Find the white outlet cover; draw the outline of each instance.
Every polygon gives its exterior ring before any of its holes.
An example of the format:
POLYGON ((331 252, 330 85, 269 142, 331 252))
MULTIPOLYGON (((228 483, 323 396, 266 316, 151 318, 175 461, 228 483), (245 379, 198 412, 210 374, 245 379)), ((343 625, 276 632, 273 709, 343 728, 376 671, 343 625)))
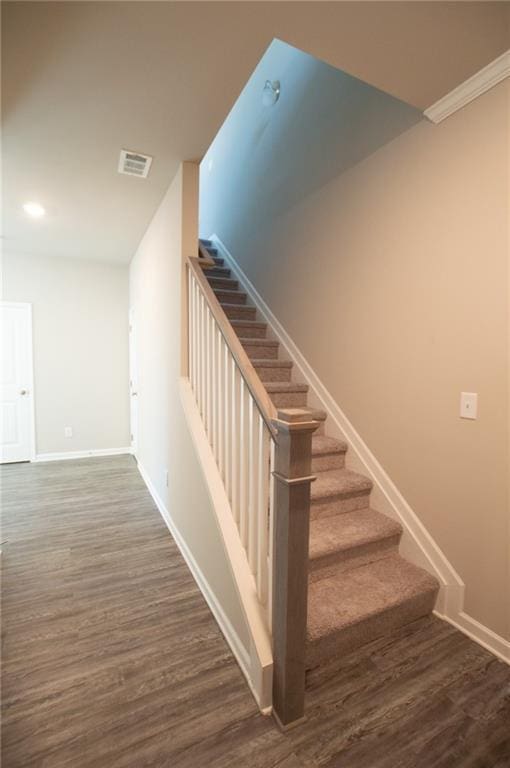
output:
POLYGON ((477 419, 477 405, 478 393, 461 392, 460 407, 460 417, 467 419, 477 419))
POLYGON ((64 430, 64 434, 66 438, 71 438, 73 434, 73 432, 72 427, 65 427, 64 430))

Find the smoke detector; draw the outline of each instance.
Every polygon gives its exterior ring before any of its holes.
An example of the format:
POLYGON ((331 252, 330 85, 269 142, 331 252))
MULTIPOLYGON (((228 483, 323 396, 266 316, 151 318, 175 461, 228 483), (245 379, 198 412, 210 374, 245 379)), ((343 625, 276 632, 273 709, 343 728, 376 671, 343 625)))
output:
POLYGON ((129 150, 122 149, 120 153, 118 172, 122 174, 137 176, 145 179, 148 175, 153 158, 151 156, 145 155, 129 150))

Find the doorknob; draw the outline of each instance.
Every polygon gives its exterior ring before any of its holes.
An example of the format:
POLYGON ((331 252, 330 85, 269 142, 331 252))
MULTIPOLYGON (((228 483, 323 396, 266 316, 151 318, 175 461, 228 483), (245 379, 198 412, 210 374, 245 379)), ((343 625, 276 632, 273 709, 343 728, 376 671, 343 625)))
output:
POLYGON ((133 395, 131 396, 137 396, 138 393, 135 391, 134 390, 131 394, 133 395))
POLYGON ((28 390, 24 389, 23 389, 20 391, 20 395, 24 396, 28 394, 28 390))

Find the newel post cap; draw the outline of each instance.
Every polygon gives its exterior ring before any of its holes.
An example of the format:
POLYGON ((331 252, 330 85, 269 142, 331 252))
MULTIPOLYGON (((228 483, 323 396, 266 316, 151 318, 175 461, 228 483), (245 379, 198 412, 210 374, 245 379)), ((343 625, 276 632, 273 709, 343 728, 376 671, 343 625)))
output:
POLYGON ((289 432, 300 431, 306 432, 307 431, 313 432, 318 428, 319 422, 311 418, 310 410, 301 408, 286 408, 277 410, 277 417, 271 421, 278 430, 289 432))

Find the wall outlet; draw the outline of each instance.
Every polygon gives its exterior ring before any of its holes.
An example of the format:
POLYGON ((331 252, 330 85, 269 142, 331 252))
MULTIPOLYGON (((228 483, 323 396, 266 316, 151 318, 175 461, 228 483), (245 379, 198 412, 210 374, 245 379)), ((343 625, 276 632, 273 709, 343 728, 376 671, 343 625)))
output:
POLYGON ((73 434, 73 432, 72 427, 68 426, 64 428, 64 434, 66 438, 72 438, 73 434))
POLYGON ((165 470, 165 482, 167 488, 169 483, 168 471, 169 470, 165 470))
POLYGON ((477 393, 461 392, 460 409, 460 417, 467 419, 477 419, 477 400, 478 396, 477 393))

